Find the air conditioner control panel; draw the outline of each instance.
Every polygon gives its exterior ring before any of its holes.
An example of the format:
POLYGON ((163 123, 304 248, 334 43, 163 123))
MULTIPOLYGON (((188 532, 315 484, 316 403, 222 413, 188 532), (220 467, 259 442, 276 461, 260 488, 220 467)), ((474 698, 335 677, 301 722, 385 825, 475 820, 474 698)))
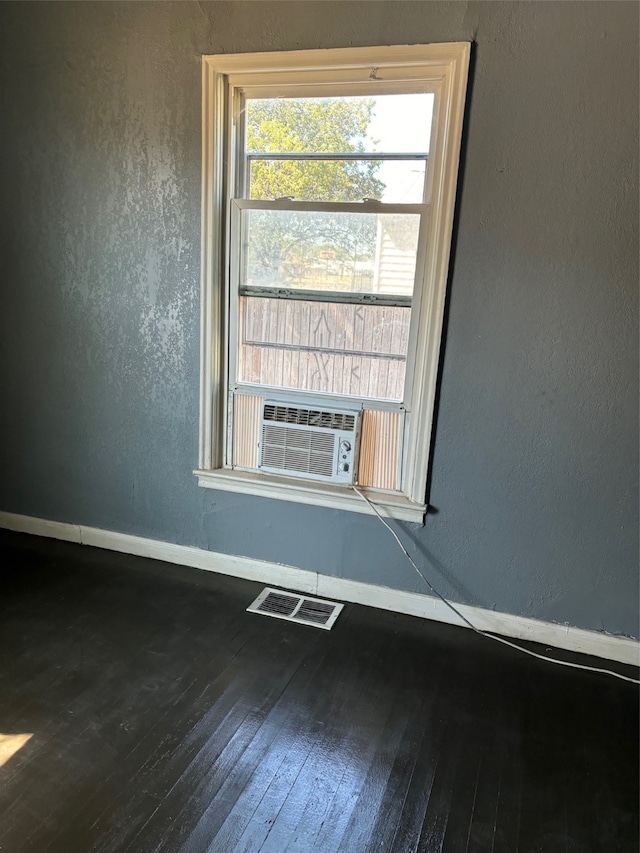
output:
POLYGON ((338 473, 349 473, 353 468, 353 454, 352 445, 350 441, 346 439, 342 439, 339 443, 338 452, 338 473))

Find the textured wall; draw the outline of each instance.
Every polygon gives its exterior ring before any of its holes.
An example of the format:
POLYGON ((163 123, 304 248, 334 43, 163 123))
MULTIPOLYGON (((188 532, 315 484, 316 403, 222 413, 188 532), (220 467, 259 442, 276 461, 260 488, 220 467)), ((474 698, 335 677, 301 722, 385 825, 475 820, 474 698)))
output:
POLYGON ((424 527, 403 525, 404 536, 435 584, 456 600, 518 614, 638 636, 638 329, 638 6, 634 3, 396 2, 114 3, 0 3, 1 137, 1 303, 0 509, 90 525, 270 560, 405 589, 425 591, 387 532, 373 518, 200 489, 191 473, 197 462, 199 301, 200 56, 207 53, 457 40, 476 42, 430 497, 435 509, 424 527))

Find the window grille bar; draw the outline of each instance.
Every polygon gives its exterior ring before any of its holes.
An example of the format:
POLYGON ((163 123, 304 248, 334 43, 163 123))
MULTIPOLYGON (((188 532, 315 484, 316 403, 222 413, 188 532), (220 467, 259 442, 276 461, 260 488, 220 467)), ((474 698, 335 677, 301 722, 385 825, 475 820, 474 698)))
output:
POLYGON ((394 307, 410 307, 412 300, 410 296, 392 295, 369 293, 338 291, 325 291, 285 288, 272 288, 247 285, 243 285, 238 289, 241 296, 284 299, 306 301, 387 306, 394 307))
POLYGON ((428 212, 430 205, 426 203, 391 203, 383 202, 373 199, 368 199, 358 202, 334 202, 290 200, 281 198, 273 200, 263 200, 243 198, 233 198, 232 203, 238 210, 273 210, 327 213, 334 212, 380 214, 416 214, 423 215, 428 212))
POLYGON ((367 161, 371 160, 380 161, 428 160, 428 153, 419 152, 397 153, 388 153, 374 152, 370 153, 354 152, 335 153, 337 152, 315 153, 304 152, 296 153, 292 152, 282 153, 264 152, 266 153, 245 153, 246 161, 261 160, 299 160, 318 161, 322 160, 341 161, 367 161))
POLYGON ((246 346, 256 347, 260 349, 272 349, 280 351, 284 351, 314 353, 327 354, 339 356, 349 356, 361 358, 369 358, 379 360, 390 360, 403 362, 406 361, 406 354, 402 353, 379 352, 337 348, 337 347, 314 345, 289 344, 281 342, 246 340, 244 342, 246 346))

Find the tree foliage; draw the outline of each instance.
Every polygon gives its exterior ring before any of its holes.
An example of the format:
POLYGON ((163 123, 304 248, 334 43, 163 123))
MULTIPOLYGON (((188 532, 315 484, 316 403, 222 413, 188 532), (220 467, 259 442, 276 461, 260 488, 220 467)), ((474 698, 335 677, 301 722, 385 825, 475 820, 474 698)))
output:
MULTIPOLYGON (((307 98, 257 100, 249 101, 246 128, 246 149, 248 153, 347 153, 362 152, 374 105, 373 99, 328 99, 307 98)), ((371 250, 376 239, 373 217, 315 215, 292 212, 282 215, 266 211, 253 211, 255 227, 249 248, 251 266, 261 280, 293 279, 292 270, 300 267, 304 258, 310 258, 321 246, 356 261, 358 256, 371 250)), ((299 200, 354 202, 367 197, 380 198, 385 186, 376 177, 380 161, 318 160, 254 160, 251 167, 250 196, 255 199, 271 199, 289 197, 299 200)))
MULTIPOLYGON (((355 153, 364 151, 364 143, 374 104, 373 99, 275 99, 251 101, 247 112, 247 153, 355 153)), ((288 195, 299 200, 340 201, 359 201, 365 197, 380 198, 384 187, 376 177, 380 161, 285 161, 253 161, 251 177, 251 197, 259 199, 272 199, 288 195)))

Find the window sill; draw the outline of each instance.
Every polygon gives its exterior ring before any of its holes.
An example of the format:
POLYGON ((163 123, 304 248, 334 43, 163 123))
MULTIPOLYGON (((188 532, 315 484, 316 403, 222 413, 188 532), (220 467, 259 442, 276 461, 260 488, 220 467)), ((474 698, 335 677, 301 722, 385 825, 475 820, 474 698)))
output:
MULTIPOLYGON (((194 470, 199 486, 214 489, 256 495, 273 499, 309 504, 365 514, 372 514, 372 510, 362 498, 350 487, 303 481, 294 482, 290 479, 268 474, 253 473, 228 469, 206 470, 194 470)), ((383 516, 400 520, 423 524, 427 506, 423 504, 418 504, 401 495, 386 494, 368 491, 363 487, 362 492, 372 501, 383 516)))

